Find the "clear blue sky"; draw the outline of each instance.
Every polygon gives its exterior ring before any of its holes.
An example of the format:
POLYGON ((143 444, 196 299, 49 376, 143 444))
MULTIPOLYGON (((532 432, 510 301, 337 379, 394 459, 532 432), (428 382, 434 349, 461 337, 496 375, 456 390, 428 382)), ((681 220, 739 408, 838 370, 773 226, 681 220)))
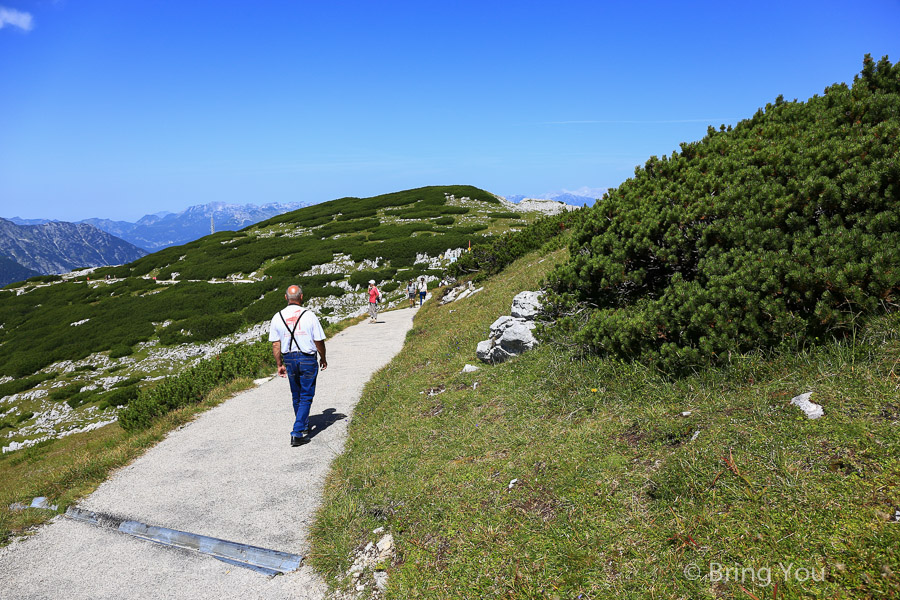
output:
POLYGON ((650 156, 672 153, 680 142, 702 138, 708 125, 738 122, 777 97, 805 99, 859 73, 864 53, 900 60, 900 1, 735 2, 467 1, 452 2, 155 0, 0 0, 0 216, 76 220, 95 216, 133 221, 144 214, 215 201, 239 203, 316 202, 344 196, 367 196, 426 185, 472 184, 504 196, 617 186, 650 156))

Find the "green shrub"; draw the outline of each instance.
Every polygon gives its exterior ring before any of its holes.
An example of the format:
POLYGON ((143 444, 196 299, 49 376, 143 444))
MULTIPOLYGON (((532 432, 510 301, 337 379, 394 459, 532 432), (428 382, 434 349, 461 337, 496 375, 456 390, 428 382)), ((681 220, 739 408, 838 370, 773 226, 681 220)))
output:
POLYGON ((79 392, 69 397, 66 402, 70 407, 74 409, 85 404, 92 402, 97 399, 98 395, 96 391, 91 391, 79 392))
POLYGON ((530 252, 548 245, 557 244, 561 247, 569 230, 576 226, 584 216, 583 211, 572 211, 553 216, 545 216, 533 222, 521 231, 511 232, 473 244, 471 252, 463 253, 447 270, 454 278, 473 273, 478 273, 477 280, 499 272, 512 262, 530 252))
POLYGON ((124 357, 133 354, 133 346, 126 344, 116 344, 110 349, 109 353, 109 357, 114 359, 124 357))
POLYGON ((16 424, 20 424, 34 417, 34 413, 32 412, 24 412, 16 417, 16 424))
POLYGON ((103 395, 100 403, 97 407, 101 409, 124 406, 139 396, 139 388, 133 384, 132 386, 124 387, 103 395))
POLYGON ((57 282, 62 280, 62 276, 54 274, 49 275, 41 275, 32 277, 27 279, 25 283, 44 283, 57 282))
POLYGON ((33 388, 37 385, 47 380, 54 379, 57 375, 55 372, 48 374, 39 374, 19 379, 15 379, 6 383, 0 384, 0 398, 29 390, 33 388))
POLYGON ((851 86, 836 84, 806 102, 786 102, 780 97, 734 128, 710 129, 703 141, 682 145, 682 151, 661 159, 653 157, 628 180, 594 205, 570 244, 570 260, 551 276, 550 310, 582 345, 594 352, 638 359, 670 372, 727 360, 733 354, 781 346, 794 348, 854 331, 871 314, 897 305, 900 284, 900 68, 883 59, 877 65, 867 55, 862 73, 851 86), (565 317, 579 309, 584 317, 565 317))
POLYGON ((55 401, 65 401, 79 393, 84 384, 80 383, 74 384, 52 390, 49 394, 49 399, 55 401))
POLYGON ((160 381, 151 388, 142 389, 120 414, 119 423, 126 431, 135 431, 147 428, 158 418, 171 411, 184 406, 201 402, 213 388, 241 377, 253 377, 274 370, 274 361, 269 343, 262 342, 258 344, 231 346, 214 358, 205 360, 188 370, 160 381))
POLYGON ((435 225, 447 226, 452 225, 455 221, 454 217, 447 216, 443 216, 432 220, 435 225))
POLYGON ((159 340, 166 345, 180 343, 209 341, 235 332, 243 325, 244 321, 240 313, 232 314, 217 314, 196 316, 174 322, 159 332, 159 340))
POLYGON ((520 219, 522 215, 516 212, 492 212, 487 215, 493 219, 520 219))
POLYGON ((357 271, 351 274, 348 280, 349 285, 353 287, 358 286, 367 287, 369 280, 375 280, 377 285, 392 278, 398 270, 395 268, 385 268, 383 269, 367 271, 357 271))

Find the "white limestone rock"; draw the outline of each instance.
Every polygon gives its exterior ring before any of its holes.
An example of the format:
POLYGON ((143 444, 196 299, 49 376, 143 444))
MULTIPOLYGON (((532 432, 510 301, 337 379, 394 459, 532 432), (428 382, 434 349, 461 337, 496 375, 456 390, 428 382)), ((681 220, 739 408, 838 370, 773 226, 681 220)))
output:
POLYGON ((807 392, 792 399, 790 403, 798 407, 806 414, 809 419, 817 419, 823 416, 824 412, 823 407, 810 401, 810 398, 813 392, 807 392))
POLYGON ((540 312, 542 306, 541 297, 544 293, 543 291, 523 291, 514 297, 511 309, 511 316, 531 320, 540 312))

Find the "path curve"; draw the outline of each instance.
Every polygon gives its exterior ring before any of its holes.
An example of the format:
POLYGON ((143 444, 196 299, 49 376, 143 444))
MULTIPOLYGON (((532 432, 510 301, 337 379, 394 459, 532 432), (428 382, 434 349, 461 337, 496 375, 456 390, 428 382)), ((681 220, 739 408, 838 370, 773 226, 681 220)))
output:
MULTIPOLYGON (((293 420, 288 382, 277 377, 200 415, 196 420, 168 435, 166 439, 114 475, 78 505, 82 508, 154 525, 295 554, 308 554, 307 533, 322 496, 323 484, 333 458, 343 451, 351 414, 366 382, 401 350, 415 310, 405 309, 381 314, 376 325, 365 321, 326 340, 329 368, 320 373, 310 419, 314 434, 310 444, 292 449, 289 443, 293 420)), ((0 550, 0 597, 23 599, 65 598, 69 600, 106 598, 177 599, 324 599, 328 586, 308 565, 293 573, 272 577, 224 563, 205 555, 166 547, 58 516, 32 536, 0 550)))

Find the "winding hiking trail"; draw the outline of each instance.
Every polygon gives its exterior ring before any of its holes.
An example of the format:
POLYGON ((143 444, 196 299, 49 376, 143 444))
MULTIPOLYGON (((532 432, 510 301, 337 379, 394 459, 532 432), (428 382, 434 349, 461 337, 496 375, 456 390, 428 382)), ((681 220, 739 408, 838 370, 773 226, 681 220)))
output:
MULTIPOLYGON (((314 432, 310 444, 294 448, 289 443, 293 418, 288 380, 277 377, 255 388, 242 392, 172 433, 166 439, 114 475, 77 506, 82 509, 157 526, 305 556, 309 549, 306 539, 332 459, 343 450, 351 413, 370 377, 400 352, 416 311, 406 309, 380 314, 377 324, 359 323, 326 340, 328 369, 320 372, 310 420, 314 432)), ((273 577, 226 563, 204 554, 162 545, 60 516, 31 536, 0 550, 0 598, 30 599, 63 598, 67 600, 107 598, 178 599, 318 599, 326 596, 327 584, 305 564, 296 571, 273 577)))

